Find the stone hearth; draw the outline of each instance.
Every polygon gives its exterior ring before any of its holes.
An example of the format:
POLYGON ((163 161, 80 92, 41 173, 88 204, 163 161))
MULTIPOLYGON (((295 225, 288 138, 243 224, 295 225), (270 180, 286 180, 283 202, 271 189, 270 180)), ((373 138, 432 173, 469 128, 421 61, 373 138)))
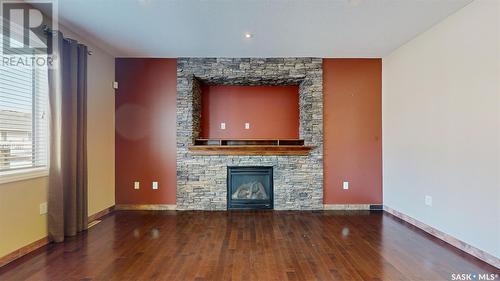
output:
POLYGON ((274 177, 274 209, 283 210, 323 210, 323 117, 322 58, 178 58, 177 63, 177 210, 227 210, 227 166, 272 166, 274 177), (315 146, 308 156, 209 156, 193 155, 187 148, 198 138, 200 131, 201 105, 201 83, 212 85, 299 85, 300 138, 305 140, 305 145, 315 146))

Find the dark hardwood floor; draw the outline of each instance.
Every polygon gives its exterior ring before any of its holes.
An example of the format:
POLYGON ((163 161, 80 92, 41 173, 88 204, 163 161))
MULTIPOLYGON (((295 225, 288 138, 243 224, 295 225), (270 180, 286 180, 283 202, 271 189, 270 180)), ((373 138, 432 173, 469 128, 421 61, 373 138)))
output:
POLYGON ((248 212, 176 212, 116 211, 87 232, 61 244, 50 244, 0 269, 0 280, 451 280, 451 273, 500 273, 496 269, 389 215, 381 212, 287 212, 270 211, 248 212))

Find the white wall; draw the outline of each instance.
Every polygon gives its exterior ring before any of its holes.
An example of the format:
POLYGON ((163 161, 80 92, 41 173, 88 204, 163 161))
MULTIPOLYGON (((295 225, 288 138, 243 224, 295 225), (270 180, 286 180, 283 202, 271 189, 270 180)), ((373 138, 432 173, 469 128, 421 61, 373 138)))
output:
POLYGON ((500 55, 500 0, 477 0, 383 58, 383 168, 384 204, 500 258, 500 137, 500 55), (424 205, 425 194, 433 197, 433 207, 424 205))

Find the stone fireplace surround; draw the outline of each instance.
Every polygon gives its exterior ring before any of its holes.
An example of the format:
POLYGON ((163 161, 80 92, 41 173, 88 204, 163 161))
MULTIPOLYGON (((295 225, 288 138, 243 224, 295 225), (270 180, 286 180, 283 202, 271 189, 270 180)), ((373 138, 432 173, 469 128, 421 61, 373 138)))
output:
POLYGON ((321 58, 178 58, 177 63, 177 129, 177 188, 176 197, 178 210, 227 210, 227 166, 272 166, 274 170, 274 210, 323 210, 323 84, 322 77, 323 67, 321 58), (299 85, 300 138, 305 140, 305 145, 314 146, 308 156, 210 156, 192 155, 188 148, 200 135, 201 101, 201 84, 216 85, 245 85, 249 86, 270 85, 299 85))

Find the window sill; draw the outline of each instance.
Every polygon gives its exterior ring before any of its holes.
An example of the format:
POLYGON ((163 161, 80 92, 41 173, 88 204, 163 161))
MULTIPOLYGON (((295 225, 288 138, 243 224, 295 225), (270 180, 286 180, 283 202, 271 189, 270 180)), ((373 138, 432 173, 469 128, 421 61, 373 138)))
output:
POLYGON ((48 176, 48 168, 32 168, 34 169, 30 169, 15 171, 11 171, 0 173, 0 184, 26 180, 42 177, 48 176))

